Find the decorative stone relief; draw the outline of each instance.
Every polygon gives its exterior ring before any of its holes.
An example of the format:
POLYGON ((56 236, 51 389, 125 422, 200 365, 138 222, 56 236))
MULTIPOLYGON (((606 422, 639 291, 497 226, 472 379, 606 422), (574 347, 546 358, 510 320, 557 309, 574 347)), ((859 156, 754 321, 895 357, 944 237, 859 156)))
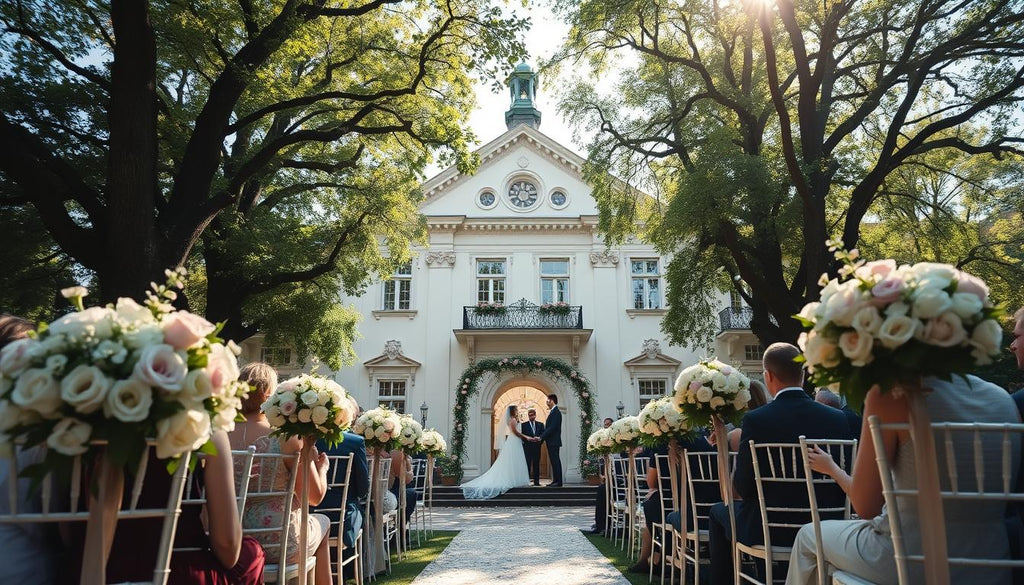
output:
POLYGON ((520 157, 517 161, 517 165, 521 168, 526 168, 528 167, 530 162, 528 158, 524 156, 520 157))
POLYGON ((603 251, 594 251, 590 253, 590 259, 593 266, 598 266, 615 267, 619 262, 619 256, 618 252, 607 249, 603 251))
POLYGON ((425 260, 428 266, 433 267, 453 267, 456 260, 456 252, 449 250, 445 251, 433 251, 428 253, 425 260))
POLYGON ((390 360, 396 359, 402 352, 401 342, 397 340, 387 340, 385 344, 384 352, 390 360))
POLYGON ((660 352, 660 344, 658 340, 652 338, 644 340, 642 347, 642 353, 646 354, 648 359, 655 359, 660 352))

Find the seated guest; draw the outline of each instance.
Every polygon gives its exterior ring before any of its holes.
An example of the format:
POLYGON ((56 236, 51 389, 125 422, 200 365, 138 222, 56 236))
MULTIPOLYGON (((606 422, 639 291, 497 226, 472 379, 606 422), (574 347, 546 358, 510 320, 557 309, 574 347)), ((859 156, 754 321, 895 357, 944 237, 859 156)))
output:
POLYGON ((611 417, 606 417, 603 421, 603 428, 610 428, 614 421, 611 417))
MULTIPOLYGON (((883 509, 884 500, 875 449, 884 449, 892 465, 896 486, 916 484, 914 453, 907 433, 883 431, 883 445, 875 446, 870 429, 865 425, 861 433, 859 448, 852 477, 839 468, 828 454, 817 450, 810 454, 812 469, 832 476, 849 496, 852 506, 862 520, 830 520, 821 522, 823 554, 828 565, 876 583, 897 583, 897 572, 888 516, 883 509)), ((926 405, 932 422, 964 422, 1017 423, 1019 419, 1012 400, 1002 388, 976 377, 955 375, 951 381, 925 377, 926 405)), ((1009 548, 1004 520, 1005 504, 1000 501, 945 500, 944 505, 949 556, 1008 558, 1009 548)), ((816 559, 818 553, 813 526, 807 525, 800 529, 792 551, 787 584, 818 583, 816 559)), ((876 386, 867 393, 863 416, 877 415, 883 423, 909 422, 907 401, 891 392, 881 393, 876 386)), ((899 510, 904 544, 909 555, 921 552, 919 514, 914 498, 902 499, 899 510)), ((1011 583, 1010 570, 951 565, 950 576, 953 583, 1011 583)), ((982 435, 987 490, 1001 490, 1002 468, 1000 436, 982 435)), ((976 476, 972 434, 952 433, 958 475, 963 478, 976 476)), ((919 563, 908 563, 913 583, 924 582, 919 563)), ((939 447, 937 454, 939 469, 946 469, 945 450, 939 447)), ((1015 443, 1014 476, 1018 470, 1020 445, 1015 443)), ((945 489, 948 482, 940 477, 945 489)))
POLYGON ((862 426, 862 420, 859 414, 848 406, 842 398, 837 394, 826 388, 819 388, 815 394, 815 401, 825 405, 842 411, 847 418, 851 434, 855 437, 859 436, 862 426))
MULTIPOLYGON (((53 583, 55 578, 54 569, 60 547, 59 538, 54 531, 38 524, 6 524, 0 524, 0 583, 33 583, 46 584, 53 583)), ((0 349, 12 342, 26 337, 33 328, 31 323, 21 318, 0 313, 0 349)), ((39 446, 26 449, 17 448, 15 457, 19 471, 30 465, 41 463, 46 451, 39 446)), ((7 514, 11 512, 8 496, 8 482, 12 481, 6 459, 0 459, 0 514, 7 514)), ((14 479, 20 484, 17 490, 19 495, 28 495, 28 501, 21 503, 20 509, 29 512, 40 512, 41 501, 38 494, 30 494, 30 479, 14 479)), ((10 407, 8 401, 0 400, 0 410, 10 407)))
POLYGON ((415 487, 410 458, 400 449, 389 452, 392 462, 389 474, 389 491, 400 503, 400 486, 405 486, 406 498, 406 506, 404 511, 407 531, 409 521, 415 509, 418 499, 415 487))
MULTIPOLYGON (((757 380, 751 380, 749 390, 751 397, 747 404, 747 409, 745 414, 767 404, 770 400, 767 390, 761 382, 757 380)), ((733 452, 737 451, 740 439, 741 432, 741 428, 733 428, 728 431, 729 446, 729 450, 733 452)), ((714 446, 714 433, 710 437, 710 443, 714 446)))
MULTIPOLYGON (((325 445, 317 444, 330 456, 339 456, 354 455, 351 466, 347 497, 343 507, 339 490, 329 490, 318 508, 344 509, 344 519, 340 518, 337 511, 322 512, 332 521, 331 536, 337 536, 336 524, 340 523, 342 528, 342 542, 350 553, 354 549, 356 537, 364 522, 360 501, 365 499, 369 492, 369 476, 365 442, 361 436, 345 431, 342 442, 329 449, 325 445)), ((346 565, 344 579, 348 579, 353 568, 351 565, 346 565)))
MULTIPOLYGON (((274 453, 295 454, 303 448, 302 440, 296 437, 285 440, 270 436, 272 429, 260 408, 277 386, 277 374, 270 365, 252 362, 241 369, 240 380, 247 382, 254 388, 243 402, 242 413, 247 419, 229 434, 232 449, 245 449, 255 445, 257 453, 274 453)), ((300 470, 296 478, 291 511, 287 512, 291 520, 287 546, 287 563, 292 564, 299 561, 300 510, 303 505, 318 505, 326 494, 327 454, 315 452, 308 469, 300 470), (303 482, 308 482, 308 502, 299 502, 303 482)), ((308 514, 306 554, 316 556, 315 585, 330 585, 332 579, 327 537, 330 519, 321 514, 308 514)), ((284 512, 281 500, 254 497, 251 491, 242 517, 245 528, 263 528, 281 523, 284 512)), ((279 466, 273 480, 275 489, 283 489, 287 486, 290 467, 279 466)), ((261 534, 258 539, 265 545, 278 544, 279 534, 261 534)))
MULTIPOLYGON (((802 388, 804 373, 800 363, 794 361, 800 354, 798 347, 785 343, 775 343, 768 347, 763 356, 764 382, 773 399, 770 403, 746 414, 742 422, 741 435, 733 481, 734 492, 743 500, 735 502, 736 538, 746 545, 763 544, 763 531, 749 443, 798 443, 800 437, 850 439, 847 421, 842 413, 813 401, 802 388)), ((710 509, 709 543, 711 583, 718 585, 733 581, 732 535, 728 511, 724 503, 718 503, 710 509)), ((765 486, 765 498, 769 506, 787 507, 808 505, 806 491, 765 486)), ((772 532, 772 544, 789 547, 795 535, 792 530, 772 532)), ((825 494, 818 500, 821 506, 831 506, 842 502, 842 494, 825 494)))

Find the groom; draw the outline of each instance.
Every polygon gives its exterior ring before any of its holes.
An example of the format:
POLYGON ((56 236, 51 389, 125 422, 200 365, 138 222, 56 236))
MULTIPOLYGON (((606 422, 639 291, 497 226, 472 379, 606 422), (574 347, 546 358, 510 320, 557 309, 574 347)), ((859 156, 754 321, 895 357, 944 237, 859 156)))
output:
POLYGON ((547 487, 561 487, 563 483, 562 478, 562 468, 558 452, 562 444, 561 437, 561 413, 557 407, 558 397, 553 393, 548 395, 546 403, 550 410, 547 419, 547 425, 540 437, 541 440, 546 443, 547 449, 552 470, 553 481, 547 487))
POLYGON ((534 440, 535 437, 539 438, 543 433, 545 429, 544 423, 536 422, 536 410, 532 408, 528 410, 528 421, 523 423, 521 432, 529 439, 523 443, 527 466, 534 486, 539 486, 540 468, 540 444, 539 440, 534 440))

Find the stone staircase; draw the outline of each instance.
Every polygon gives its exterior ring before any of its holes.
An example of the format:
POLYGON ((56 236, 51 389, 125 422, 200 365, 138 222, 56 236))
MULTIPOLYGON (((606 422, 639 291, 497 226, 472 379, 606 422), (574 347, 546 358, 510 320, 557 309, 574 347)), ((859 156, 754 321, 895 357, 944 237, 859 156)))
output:
POLYGON ((515 488, 496 498, 485 500, 465 500, 460 488, 435 485, 433 492, 433 502, 435 506, 446 507, 565 507, 594 507, 598 487, 585 484, 567 484, 560 488, 537 487, 529 487, 515 488))

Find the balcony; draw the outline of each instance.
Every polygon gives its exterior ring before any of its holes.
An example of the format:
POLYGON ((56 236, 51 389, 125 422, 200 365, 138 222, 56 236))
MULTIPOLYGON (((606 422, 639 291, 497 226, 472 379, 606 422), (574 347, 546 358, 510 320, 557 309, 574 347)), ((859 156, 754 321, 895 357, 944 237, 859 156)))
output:
POLYGON ((541 307, 524 299, 505 307, 503 312, 497 313, 479 313, 476 306, 464 306, 463 325, 463 330, 497 329, 583 329, 582 306, 570 306, 568 313, 558 314, 542 312, 541 307))
POLYGON ((727 307, 719 312, 719 318, 720 326, 719 333, 730 331, 746 330, 750 330, 750 326, 753 315, 752 309, 748 307, 744 307, 737 309, 727 307))

